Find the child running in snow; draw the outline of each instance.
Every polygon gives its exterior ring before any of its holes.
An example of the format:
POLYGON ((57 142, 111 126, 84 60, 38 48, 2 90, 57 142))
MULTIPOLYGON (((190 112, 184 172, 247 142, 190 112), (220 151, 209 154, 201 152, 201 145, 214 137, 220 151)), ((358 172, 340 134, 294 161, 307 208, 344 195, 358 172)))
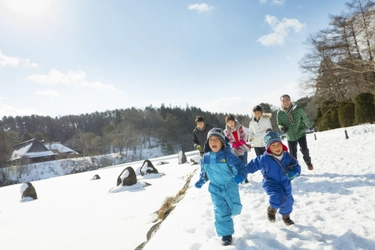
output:
POLYGON ((233 154, 221 128, 212 128, 207 135, 207 140, 204 146, 204 151, 205 153, 201 161, 201 171, 199 180, 195 184, 195 188, 201 188, 206 181, 210 181, 208 189, 211 195, 211 198, 214 205, 215 223, 214 223, 218 236, 222 238, 222 245, 230 245, 232 241, 232 235, 234 232, 234 226, 232 216, 240 214, 242 209, 242 205, 238 188, 238 184, 244 181, 247 175, 244 163, 237 157, 233 154))
MULTIPOLYGON (((233 115, 227 115, 225 119, 226 125, 224 131, 225 136, 229 139, 229 143, 232 148, 232 152, 239 157, 244 164, 247 164, 248 160, 248 152, 251 148, 250 144, 246 143, 247 137, 245 130, 243 127, 243 125, 238 122, 233 115)), ((245 183, 248 183, 247 177, 246 176, 245 183)))
POLYGON ((294 222, 290 219, 290 215, 293 209, 294 200, 292 194, 292 189, 291 180, 299 176, 301 171, 301 168, 296 159, 288 152, 288 148, 283 143, 278 133, 270 131, 265 134, 264 140, 266 151, 264 154, 251 160, 246 166, 248 173, 253 173, 259 170, 261 171, 263 176, 262 185, 264 189, 269 197, 269 205, 267 209, 267 217, 270 222, 274 223, 276 220, 276 215, 277 209, 282 216, 282 219, 287 226, 294 224, 294 222))

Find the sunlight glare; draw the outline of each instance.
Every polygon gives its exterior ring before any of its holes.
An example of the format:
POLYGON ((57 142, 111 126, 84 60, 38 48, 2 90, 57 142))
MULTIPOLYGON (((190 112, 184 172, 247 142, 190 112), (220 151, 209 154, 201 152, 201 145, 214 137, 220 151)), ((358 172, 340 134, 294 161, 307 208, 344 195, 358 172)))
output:
POLYGON ((48 0, 0 0, 0 7, 3 6, 7 9, 13 14, 17 15, 18 16, 29 18, 39 18, 44 16, 48 14, 50 11, 54 1, 48 0))

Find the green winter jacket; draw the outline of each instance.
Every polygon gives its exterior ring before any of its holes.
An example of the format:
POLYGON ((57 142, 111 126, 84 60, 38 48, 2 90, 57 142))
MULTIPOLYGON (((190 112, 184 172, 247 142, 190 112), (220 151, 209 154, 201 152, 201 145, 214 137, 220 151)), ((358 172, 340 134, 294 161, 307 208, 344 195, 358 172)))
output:
POLYGON ((308 119, 306 114, 302 107, 292 104, 292 116, 294 121, 293 125, 291 122, 287 114, 284 110, 280 109, 277 113, 277 118, 276 116, 277 124, 281 132, 283 127, 288 127, 288 130, 286 134, 285 134, 288 141, 296 141, 305 135, 306 135, 306 125, 308 129, 309 128, 313 126, 313 123, 308 119))

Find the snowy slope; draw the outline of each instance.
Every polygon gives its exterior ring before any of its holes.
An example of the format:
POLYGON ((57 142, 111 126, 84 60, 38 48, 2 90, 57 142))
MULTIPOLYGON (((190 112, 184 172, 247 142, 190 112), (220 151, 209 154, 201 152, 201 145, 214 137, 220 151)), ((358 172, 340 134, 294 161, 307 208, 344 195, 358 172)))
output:
MULTIPOLYGON (((375 198, 371 191, 375 185, 375 125, 361 125, 346 128, 350 139, 345 139, 344 129, 338 129, 316 133, 317 140, 314 140, 314 134, 307 134, 308 143, 315 168, 313 171, 308 171, 299 153, 299 158, 302 168, 302 176, 293 181, 295 203, 294 210, 291 216, 296 224, 287 228, 278 216, 276 224, 268 223, 265 214, 268 200, 261 186, 262 175, 258 172, 249 176, 249 185, 239 185, 243 207, 241 215, 235 217, 235 239, 233 246, 221 247, 213 225, 213 208, 206 184, 202 189, 189 188, 184 198, 176 204, 176 208, 170 214, 143 249, 147 250, 162 249, 170 250, 239 249, 243 250, 256 249, 375 249, 375 198)), ((113 193, 107 192, 115 186, 117 177, 125 167, 130 166, 137 170, 143 162, 130 163, 78 174, 58 177, 32 182, 38 194, 38 200, 27 202, 20 202, 20 184, 0 188, 0 221, 1 249, 12 250, 17 249, 120 249, 133 250, 145 241, 148 230, 155 224, 156 212, 167 197, 174 196, 184 186, 190 174, 194 174, 190 186, 198 179, 199 166, 188 163, 178 165, 177 154, 166 157, 151 159, 155 167, 166 175, 156 178, 144 178, 138 174, 139 181, 144 181, 153 185, 142 188, 113 193), (90 180, 94 174, 100 174, 101 180, 90 180), (170 164, 156 165, 162 161, 170 164)), ((195 157, 197 152, 189 152, 188 159, 195 157)), ((248 157, 254 157, 253 150, 248 157)))

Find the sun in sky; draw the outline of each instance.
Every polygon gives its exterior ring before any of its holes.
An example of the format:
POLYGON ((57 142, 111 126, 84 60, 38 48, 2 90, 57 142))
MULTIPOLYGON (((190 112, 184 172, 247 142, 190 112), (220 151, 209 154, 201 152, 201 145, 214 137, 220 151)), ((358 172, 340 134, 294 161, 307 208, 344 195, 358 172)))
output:
POLYGON ((10 14, 21 18, 34 19, 42 19, 50 14, 56 1, 44 0, 0 0, 0 8, 4 8, 10 14))

